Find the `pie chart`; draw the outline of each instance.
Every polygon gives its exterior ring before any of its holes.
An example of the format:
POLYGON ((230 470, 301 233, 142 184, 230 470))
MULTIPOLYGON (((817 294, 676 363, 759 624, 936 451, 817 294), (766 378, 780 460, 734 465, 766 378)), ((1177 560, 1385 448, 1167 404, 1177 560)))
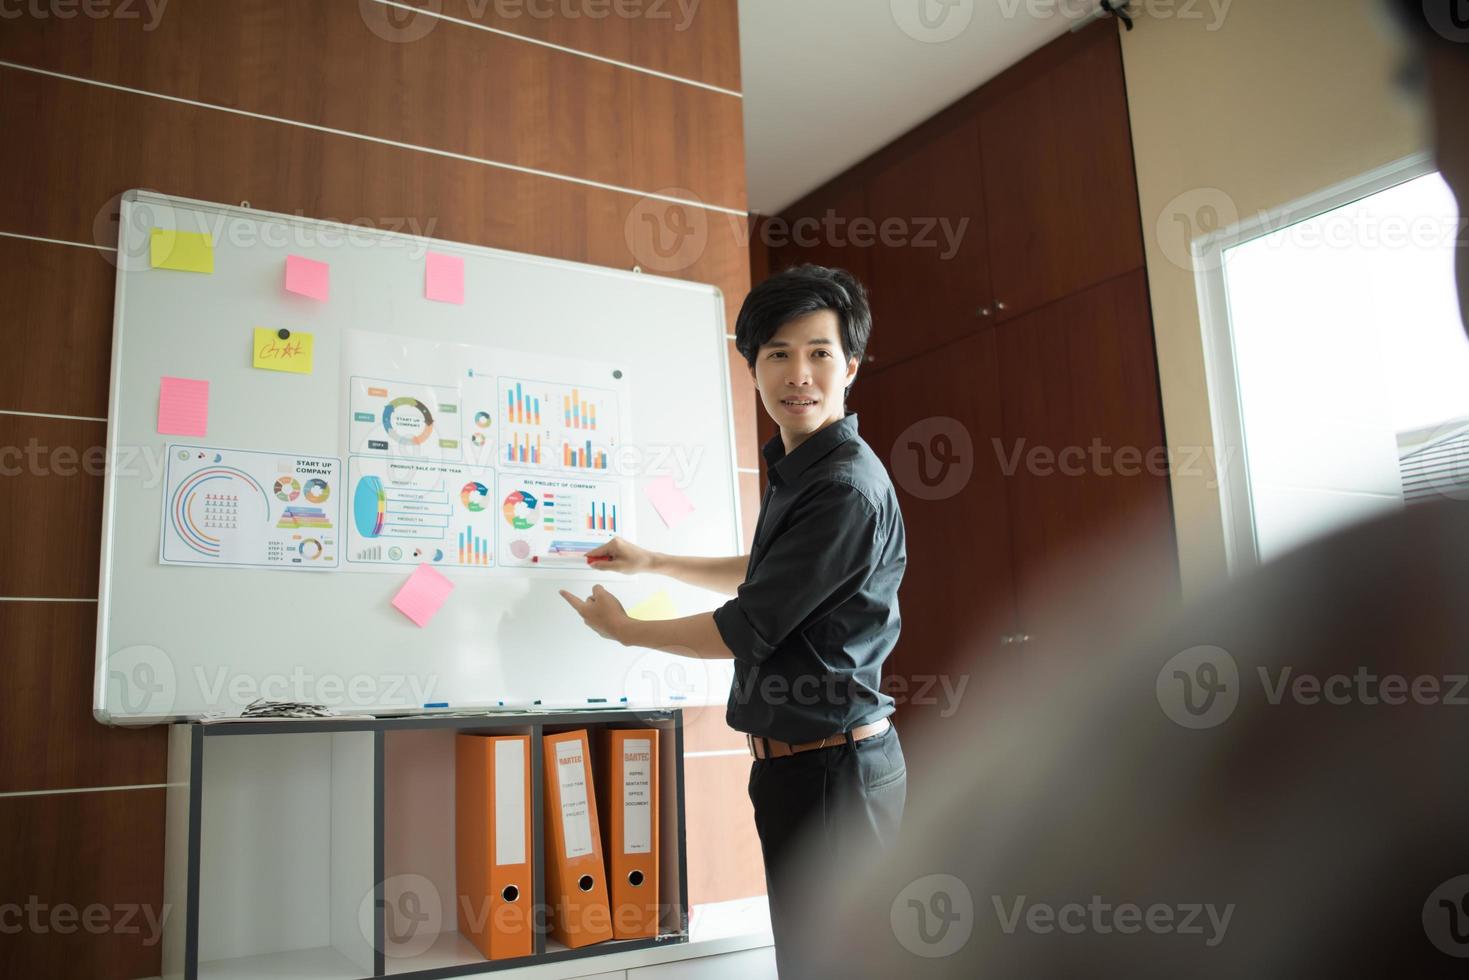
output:
POLYGON ((479 512, 485 510, 485 502, 488 496, 488 488, 480 482, 473 481, 464 485, 461 491, 460 498, 462 503, 466 509, 472 512, 479 512))
POLYGON ((534 526, 534 520, 530 512, 536 508, 538 500, 527 490, 514 490, 506 497, 503 506, 503 514, 509 525, 517 530, 527 530, 534 526))
POLYGON ((381 480, 375 476, 366 476, 359 481, 354 495, 353 508, 354 519, 359 533, 364 537, 372 538, 379 536, 384 523, 386 507, 386 497, 381 480))
POLYGON ((275 496, 282 501, 289 502, 296 500, 301 490, 300 483, 293 477, 285 476, 276 480, 274 487, 275 496))

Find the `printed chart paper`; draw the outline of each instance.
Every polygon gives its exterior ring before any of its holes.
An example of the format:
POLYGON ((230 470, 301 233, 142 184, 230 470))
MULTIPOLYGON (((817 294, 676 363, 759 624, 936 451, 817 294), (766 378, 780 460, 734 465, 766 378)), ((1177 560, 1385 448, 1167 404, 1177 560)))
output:
POLYGON ((159 561, 165 564, 228 566, 254 566, 308 570, 330 570, 339 566, 338 531, 340 462, 337 458, 258 452, 183 445, 169 445, 159 561))
POLYGON ((623 510, 620 484, 613 482, 547 478, 501 471, 497 497, 499 514, 500 560, 504 566, 587 567, 585 555, 619 534, 623 510))
POLYGON ((493 499, 494 473, 485 468, 445 462, 377 459, 352 456, 348 466, 351 514, 348 528, 347 561, 354 565, 434 565, 487 568, 494 564, 497 509, 493 499))

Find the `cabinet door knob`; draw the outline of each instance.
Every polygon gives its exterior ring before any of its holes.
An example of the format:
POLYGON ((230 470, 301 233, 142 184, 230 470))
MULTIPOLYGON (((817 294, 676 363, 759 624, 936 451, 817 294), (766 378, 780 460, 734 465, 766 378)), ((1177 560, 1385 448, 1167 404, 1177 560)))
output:
POLYGON ((990 307, 986 306, 976 310, 976 315, 980 317, 990 317, 992 312, 990 307))
POLYGON ((997 309, 1001 311, 1005 310, 1008 306, 1002 301, 995 304, 997 309))
POLYGON ((1002 635, 1000 639, 1000 646, 1010 645, 1014 641, 1014 637, 1011 635, 1002 635))
POLYGON ((1021 644, 1030 642, 1032 638, 1029 634, 1020 634, 1015 637, 1016 642, 1021 644))
POLYGON ((867 354, 864 359, 866 363, 875 363, 876 359, 875 355, 871 354, 867 354))

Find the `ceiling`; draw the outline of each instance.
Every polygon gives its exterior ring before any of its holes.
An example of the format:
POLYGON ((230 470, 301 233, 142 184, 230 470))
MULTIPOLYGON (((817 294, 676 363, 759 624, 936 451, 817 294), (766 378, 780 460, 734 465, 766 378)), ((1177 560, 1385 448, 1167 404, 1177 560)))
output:
POLYGON ((750 210, 772 215, 1058 36, 1099 5, 1093 0, 739 0, 745 138, 750 210))

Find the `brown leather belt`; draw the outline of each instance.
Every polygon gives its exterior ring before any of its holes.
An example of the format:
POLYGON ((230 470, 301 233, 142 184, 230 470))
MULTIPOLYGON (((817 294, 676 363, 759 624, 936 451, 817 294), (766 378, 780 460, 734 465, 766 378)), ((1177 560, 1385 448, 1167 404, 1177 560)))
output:
MULTIPOLYGON (((841 745, 845 743, 848 734, 840 733, 816 741, 794 744, 747 734, 747 744, 752 755, 758 760, 784 757, 808 751, 841 745)), ((861 741, 881 734, 887 731, 890 726, 889 719, 884 718, 876 722, 853 729, 850 733, 852 742, 861 741)))

